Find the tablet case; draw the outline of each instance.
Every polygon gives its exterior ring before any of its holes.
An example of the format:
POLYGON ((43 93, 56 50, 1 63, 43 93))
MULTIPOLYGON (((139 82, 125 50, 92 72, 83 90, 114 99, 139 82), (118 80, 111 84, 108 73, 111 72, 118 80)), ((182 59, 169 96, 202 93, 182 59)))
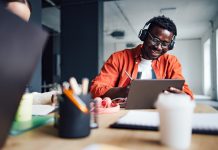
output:
POLYGON ((131 81, 130 90, 127 99, 126 109, 149 109, 154 108, 154 104, 159 94, 165 90, 168 90, 169 87, 174 87, 181 90, 183 86, 185 81, 184 80, 172 79, 159 79, 151 80, 153 79, 146 80, 136 79, 131 81))

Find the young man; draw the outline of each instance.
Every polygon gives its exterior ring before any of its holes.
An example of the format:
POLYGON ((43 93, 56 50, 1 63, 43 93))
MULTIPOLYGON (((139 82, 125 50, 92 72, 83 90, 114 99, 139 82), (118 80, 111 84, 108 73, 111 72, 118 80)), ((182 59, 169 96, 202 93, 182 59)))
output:
MULTIPOLYGON (((175 56, 166 53, 173 48, 175 42, 175 38, 177 34, 177 30, 175 25, 173 21, 168 18, 164 16, 159 16, 151 19, 145 24, 144 28, 140 31, 139 38, 144 42, 133 49, 127 49, 114 53, 110 57, 103 66, 99 74, 92 82, 91 86, 90 91, 93 97, 108 97, 112 98, 123 97, 123 98, 127 97, 129 90, 128 85, 130 84, 130 80, 126 73, 128 73, 134 80, 137 76, 138 72, 140 72, 141 79, 184 79, 182 74, 181 65, 175 56), (145 29, 146 26, 149 26, 148 29, 145 29)), ((167 91, 180 94, 183 93, 189 94, 193 100, 193 95, 186 82, 182 91, 178 89, 172 87, 167 91)))

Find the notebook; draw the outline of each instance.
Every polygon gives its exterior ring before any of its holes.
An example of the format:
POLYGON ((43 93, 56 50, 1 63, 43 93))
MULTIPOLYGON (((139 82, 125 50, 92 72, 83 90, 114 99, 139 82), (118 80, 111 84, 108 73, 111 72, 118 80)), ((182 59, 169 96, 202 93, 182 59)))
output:
POLYGON ((40 28, 30 23, 25 22, 21 19, 5 10, 4 8, 0 8, 0 18, 1 22, 0 33, 0 81, 0 96, 1 100, 0 109, 0 149, 2 148, 8 135, 16 112, 22 95, 28 82, 29 82, 37 64, 42 53, 43 47, 47 37, 47 33, 40 28))
POLYGON ((57 106, 47 105, 32 105, 32 115, 44 116, 50 114, 48 113, 54 112, 57 108, 57 106))
POLYGON ((185 81, 184 80, 174 79, 157 79, 153 80, 149 79, 145 80, 137 79, 135 79, 131 81, 131 83, 129 93, 127 99, 126 109, 149 109, 154 108, 154 104, 157 99, 158 95, 165 90, 168 90, 169 87, 174 87, 178 89, 182 89, 183 86, 185 81))
POLYGON ((51 116, 34 116, 33 115, 32 120, 25 122, 20 122, 14 121, 12 127, 10 131, 10 135, 11 135, 15 136, 23 133, 33 129, 36 128, 37 128, 44 125, 54 121, 54 118, 51 116))
MULTIPOLYGON (((131 129, 146 130, 150 130, 157 131, 160 123, 159 122, 159 116, 158 112, 151 112, 143 111, 131 110, 125 115, 116 121, 114 124, 110 125, 111 128, 116 128, 131 129)), ((218 113, 194 113, 192 123, 192 133, 207 134, 218 135, 218 113)))

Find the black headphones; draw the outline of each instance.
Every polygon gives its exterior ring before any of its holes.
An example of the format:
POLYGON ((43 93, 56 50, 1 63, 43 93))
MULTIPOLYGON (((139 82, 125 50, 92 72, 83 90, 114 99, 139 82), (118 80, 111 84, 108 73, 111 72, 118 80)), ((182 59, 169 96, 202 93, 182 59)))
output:
MULTIPOLYGON (((146 37, 146 35, 148 31, 149 30, 144 28, 149 25, 150 25, 151 21, 149 21, 144 25, 143 29, 141 29, 138 35, 139 39, 144 42, 146 37)), ((174 48, 175 42, 175 35, 174 35, 171 42, 170 43, 168 47, 169 50, 172 50, 174 48)))

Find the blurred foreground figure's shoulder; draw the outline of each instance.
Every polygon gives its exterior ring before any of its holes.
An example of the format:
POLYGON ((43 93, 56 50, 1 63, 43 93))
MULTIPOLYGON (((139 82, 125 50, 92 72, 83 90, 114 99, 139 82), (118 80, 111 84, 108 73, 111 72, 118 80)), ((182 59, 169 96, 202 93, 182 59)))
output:
POLYGON ((29 20, 31 13, 31 8, 30 3, 26 0, 5 0, 5 4, 7 9, 24 20, 27 21, 29 20))

